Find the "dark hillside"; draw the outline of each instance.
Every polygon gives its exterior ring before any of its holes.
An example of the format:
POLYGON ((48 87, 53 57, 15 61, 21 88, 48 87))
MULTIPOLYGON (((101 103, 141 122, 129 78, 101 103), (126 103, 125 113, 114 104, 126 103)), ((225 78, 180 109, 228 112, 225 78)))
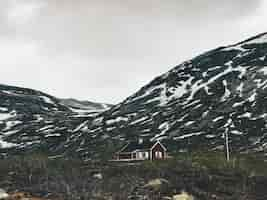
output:
POLYGON ((267 181, 267 164, 255 157, 235 157, 230 163, 226 163, 223 155, 220 154, 200 153, 189 155, 180 155, 174 159, 160 162, 147 162, 136 165, 130 165, 118 166, 108 163, 89 163, 85 164, 77 160, 49 160, 45 157, 39 155, 27 157, 14 158, 0 161, 0 187, 11 193, 15 191, 22 191, 36 196, 48 198, 54 200, 64 199, 65 200, 78 200, 82 199, 99 200, 154 200, 171 199, 175 196, 185 192, 196 199, 205 200, 265 200, 267 197, 267 192, 265 188, 267 181))

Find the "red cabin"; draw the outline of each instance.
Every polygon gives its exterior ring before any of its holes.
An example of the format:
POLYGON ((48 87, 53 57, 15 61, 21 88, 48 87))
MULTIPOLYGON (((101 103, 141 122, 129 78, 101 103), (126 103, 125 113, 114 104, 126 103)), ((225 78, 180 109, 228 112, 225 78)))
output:
POLYGON ((139 141, 131 142, 124 146, 120 151, 116 152, 114 157, 115 161, 133 161, 152 160, 162 160, 167 158, 167 150, 165 146, 159 141, 154 142, 148 141, 144 141, 140 138, 139 141))

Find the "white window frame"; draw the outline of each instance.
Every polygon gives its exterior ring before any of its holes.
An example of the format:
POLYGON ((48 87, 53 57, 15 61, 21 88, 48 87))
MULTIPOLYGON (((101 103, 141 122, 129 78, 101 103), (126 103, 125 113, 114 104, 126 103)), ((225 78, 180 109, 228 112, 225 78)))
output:
POLYGON ((137 159, 148 159, 149 157, 149 153, 147 152, 137 152, 137 159))

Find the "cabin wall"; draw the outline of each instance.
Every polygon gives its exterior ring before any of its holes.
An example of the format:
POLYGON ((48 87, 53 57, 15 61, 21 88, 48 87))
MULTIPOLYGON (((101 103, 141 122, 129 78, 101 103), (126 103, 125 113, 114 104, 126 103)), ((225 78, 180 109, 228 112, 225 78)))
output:
POLYGON ((130 153, 128 154, 118 154, 118 155, 117 159, 122 160, 128 159, 126 160, 131 159, 132 159, 132 154, 130 153))
POLYGON ((166 155, 166 153, 163 147, 159 144, 157 144, 152 150, 151 155, 152 153, 152 160, 156 160, 165 159, 166 155), (161 156, 161 157, 160 159, 158 154, 157 156, 158 153, 156 152, 160 152, 161 156))
POLYGON ((128 153, 121 154, 117 154, 115 157, 116 160, 149 160, 150 158, 150 152, 148 151, 144 151, 140 152, 128 153))

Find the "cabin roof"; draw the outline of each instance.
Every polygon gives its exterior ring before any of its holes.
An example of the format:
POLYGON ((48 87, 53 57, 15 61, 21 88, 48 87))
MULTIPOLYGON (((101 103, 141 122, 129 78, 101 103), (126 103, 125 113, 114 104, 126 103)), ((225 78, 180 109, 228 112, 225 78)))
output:
POLYGON ((129 143, 121 149, 118 153, 124 153, 140 151, 144 150, 148 150, 152 148, 158 143, 166 150, 166 149, 160 142, 156 141, 157 142, 153 141, 154 142, 148 141, 143 141, 143 143, 139 143, 138 141, 134 141, 129 143))

